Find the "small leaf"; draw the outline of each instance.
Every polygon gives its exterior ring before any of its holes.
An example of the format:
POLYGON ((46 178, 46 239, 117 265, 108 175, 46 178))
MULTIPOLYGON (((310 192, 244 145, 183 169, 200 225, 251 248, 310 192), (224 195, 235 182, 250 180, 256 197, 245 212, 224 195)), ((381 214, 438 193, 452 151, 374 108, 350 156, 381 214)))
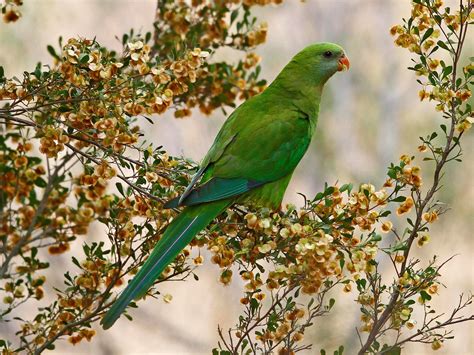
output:
POLYGON ((331 309, 332 309, 332 308, 335 304, 336 302, 334 298, 332 298, 329 300, 329 304, 328 308, 331 309))
POLYGON ((399 196, 397 197, 393 199, 392 198, 392 202, 403 202, 407 199, 406 198, 405 196, 399 196))
POLYGON ((383 347, 385 348, 382 348, 382 354, 387 355, 400 355, 401 353, 401 347, 398 346, 392 347, 386 350, 383 349, 386 348, 388 347, 386 346, 383 347))
POLYGON ((446 44, 442 41, 438 41, 437 44, 440 47, 448 51, 451 51, 446 44))
POLYGON ((59 60, 60 58, 56 52, 55 51, 54 47, 50 45, 48 45, 47 48, 47 50, 51 56, 55 57, 54 58, 59 60))
POLYGON ((426 291, 422 290, 420 293, 420 295, 423 300, 424 301, 428 301, 432 299, 432 298, 426 291))
POLYGON ((35 180, 34 184, 39 187, 44 188, 48 185, 47 184, 45 180, 40 177, 39 177, 35 180))
POLYGON ((116 185, 116 186, 118 190, 121 194, 121 195, 125 197, 125 194, 124 193, 122 184, 117 182, 116 185))
POLYGON ((434 31, 434 29, 433 28, 429 28, 425 33, 422 38, 420 42, 420 44, 424 42, 425 40, 429 38, 434 31))
POLYGON ((84 64, 88 62, 89 60, 89 55, 86 53, 82 53, 79 57, 78 59, 81 64, 84 64))
POLYGON ((342 185, 340 189, 338 190, 341 192, 343 192, 347 190, 350 193, 353 187, 353 184, 349 183, 350 184, 346 184, 342 185))
POLYGON ((371 239, 371 241, 380 241, 382 240, 382 236, 378 234, 375 234, 371 239))
POLYGON ((239 13, 239 10, 237 9, 231 12, 230 23, 231 25, 234 22, 237 17, 239 13))

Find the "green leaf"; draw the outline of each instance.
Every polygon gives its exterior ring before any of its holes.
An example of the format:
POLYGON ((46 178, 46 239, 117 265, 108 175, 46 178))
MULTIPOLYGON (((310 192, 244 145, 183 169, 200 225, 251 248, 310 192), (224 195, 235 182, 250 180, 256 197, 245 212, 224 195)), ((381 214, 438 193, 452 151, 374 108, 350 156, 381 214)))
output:
POLYGON ((399 196, 391 200, 393 202, 403 202, 407 199, 406 198, 405 196, 399 196))
POLYGON ((50 45, 48 45, 47 48, 47 50, 51 56, 55 57, 54 58, 59 60, 60 58, 59 56, 55 51, 54 47, 50 45))
POLYGON ((116 186, 118 190, 122 196, 126 197, 124 193, 122 184, 118 182, 117 181, 116 186))
POLYGON ((447 129, 445 124, 441 124, 440 126, 444 133, 447 134, 447 129))
POLYGON ((81 64, 84 64, 88 62, 89 60, 89 55, 86 53, 82 53, 79 57, 78 59, 81 64))
POLYGON ((381 354, 386 355, 400 355, 401 353, 401 347, 398 346, 392 347, 389 348, 386 344, 382 347, 381 354), (385 349, 387 350, 384 350, 385 349))
POLYGON ((423 289, 420 293, 421 298, 422 296, 423 301, 429 301, 433 298, 425 291, 423 289))
POLYGON ((443 76, 446 77, 452 72, 453 68, 452 66, 448 66, 444 68, 443 72, 443 76))
POLYGON ((78 267, 81 269, 82 269, 82 267, 79 261, 73 256, 72 259, 73 263, 78 267))
POLYGON ((340 189, 338 190, 341 192, 343 192, 347 190, 350 193, 353 187, 353 184, 350 183, 342 185, 340 189))
POLYGON ((48 185, 47 184, 45 180, 40 177, 39 177, 35 180, 34 184, 39 187, 44 188, 48 185))
POLYGON ((239 13, 239 10, 237 9, 231 12, 230 23, 231 25, 234 22, 237 17, 239 13))
POLYGON ((365 289, 366 288, 367 280, 365 279, 358 279, 356 282, 357 285, 359 290, 361 291, 365 289))
POLYGON ((34 74, 36 77, 36 78, 40 79, 42 74, 41 71, 41 63, 37 63, 34 73, 34 74))
POLYGON ((336 301, 334 298, 330 298, 329 302, 328 309, 333 309, 331 308, 335 305, 336 301))
POLYGON ((433 28, 429 28, 425 33, 422 38, 420 42, 420 44, 424 42, 425 40, 429 38, 434 31, 434 29, 433 28))
POLYGON ((380 241, 382 240, 382 236, 378 234, 376 234, 372 236, 371 241, 380 241))
POLYGON ((448 51, 451 51, 446 44, 442 41, 438 41, 437 44, 439 47, 444 49, 448 51))
POLYGON ((372 347, 372 349, 377 350, 379 350, 380 346, 380 343, 378 341, 374 340, 372 347))
POLYGON ((127 44, 129 36, 126 34, 125 33, 122 37, 122 45, 126 46, 125 45, 127 44))

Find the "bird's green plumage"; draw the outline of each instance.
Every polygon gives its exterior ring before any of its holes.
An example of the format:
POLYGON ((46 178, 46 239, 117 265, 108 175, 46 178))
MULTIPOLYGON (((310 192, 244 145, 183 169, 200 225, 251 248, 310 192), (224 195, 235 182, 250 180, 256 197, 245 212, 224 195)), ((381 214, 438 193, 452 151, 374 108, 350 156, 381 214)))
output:
POLYGON ((246 101, 233 112, 221 129, 209 151, 203 160, 200 169, 182 196, 169 202, 165 207, 187 206, 169 226, 148 259, 102 320, 104 328, 112 326, 131 300, 144 294, 152 285, 164 269, 189 242, 218 215, 233 203, 250 203, 276 209, 280 206, 283 196, 294 170, 308 148, 317 123, 320 100, 324 84, 340 67, 339 61, 344 55, 342 48, 332 43, 320 43, 308 47, 296 55, 264 92, 246 101))

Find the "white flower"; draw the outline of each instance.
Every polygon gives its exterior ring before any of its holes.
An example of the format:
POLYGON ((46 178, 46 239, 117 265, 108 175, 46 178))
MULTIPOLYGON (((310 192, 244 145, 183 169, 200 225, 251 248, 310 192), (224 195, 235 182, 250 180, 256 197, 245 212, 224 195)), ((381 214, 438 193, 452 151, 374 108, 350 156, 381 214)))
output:
POLYGON ((144 45, 142 41, 137 41, 132 43, 130 42, 127 44, 130 50, 138 50, 144 47, 142 46, 144 45))
POLYGON ((262 220, 261 223, 262 228, 266 229, 270 227, 271 226, 270 219, 268 218, 266 218, 262 220))
POLYGON ((67 52, 69 56, 78 58, 78 56, 75 52, 75 51, 71 49, 70 48, 67 52))
POLYGON ((95 71, 97 71, 101 69, 102 67, 102 66, 100 63, 99 65, 95 63, 90 63, 88 66, 90 70, 95 71))
POLYGON ((265 244, 263 245, 258 247, 259 252, 264 253, 262 254, 269 252, 272 248, 270 244, 265 244))

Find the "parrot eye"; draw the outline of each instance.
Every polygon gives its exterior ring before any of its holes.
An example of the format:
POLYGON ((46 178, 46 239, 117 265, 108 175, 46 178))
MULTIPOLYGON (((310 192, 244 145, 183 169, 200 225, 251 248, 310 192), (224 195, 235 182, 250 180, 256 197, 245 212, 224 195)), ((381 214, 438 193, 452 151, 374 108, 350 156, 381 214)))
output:
POLYGON ((332 57, 333 53, 331 51, 327 51, 323 53, 324 57, 328 58, 332 57))

